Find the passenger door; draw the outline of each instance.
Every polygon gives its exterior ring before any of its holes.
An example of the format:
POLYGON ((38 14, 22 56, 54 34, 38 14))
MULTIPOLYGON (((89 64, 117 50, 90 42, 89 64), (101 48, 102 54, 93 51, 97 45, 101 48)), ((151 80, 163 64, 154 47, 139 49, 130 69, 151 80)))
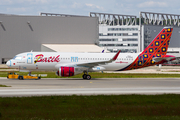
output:
POLYGON ((28 53, 27 56, 27 64, 32 64, 33 62, 33 54, 32 53, 28 53))

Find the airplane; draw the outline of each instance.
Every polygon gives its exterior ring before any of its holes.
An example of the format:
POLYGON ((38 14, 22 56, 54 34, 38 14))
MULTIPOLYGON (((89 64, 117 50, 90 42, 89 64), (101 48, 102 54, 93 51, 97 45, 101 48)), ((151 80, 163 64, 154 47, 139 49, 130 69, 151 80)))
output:
POLYGON ((160 32, 143 52, 137 53, 120 53, 120 50, 116 53, 72 53, 50 52, 27 52, 16 55, 13 59, 9 60, 6 64, 9 68, 17 68, 20 70, 26 70, 30 72, 39 70, 40 71, 44 70, 49 71, 56 71, 56 75, 66 77, 73 76, 79 74, 84 73, 82 77, 84 79, 91 80, 91 76, 87 73, 89 72, 104 71, 120 71, 137 69, 150 66, 161 64, 165 62, 172 61, 176 59, 175 56, 170 55, 166 55, 173 29, 174 28, 168 27, 164 27, 160 32))

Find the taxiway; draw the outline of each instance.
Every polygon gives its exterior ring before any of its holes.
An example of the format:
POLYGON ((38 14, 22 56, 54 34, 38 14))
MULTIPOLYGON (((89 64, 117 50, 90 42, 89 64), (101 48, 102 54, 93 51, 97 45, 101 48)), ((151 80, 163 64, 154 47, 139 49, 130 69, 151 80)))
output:
POLYGON ((106 95, 113 94, 166 94, 180 94, 180 78, 100 78, 88 80, 78 79, 74 78, 70 79, 65 79, 55 78, 51 79, 47 78, 48 79, 34 80, 12 80, 4 78, 0 78, 0 84, 6 85, 12 87, 0 87, 0 96, 3 97, 7 96, 11 97, 16 96, 31 96, 52 95, 74 95, 72 94, 81 95, 97 95, 102 94, 106 95))

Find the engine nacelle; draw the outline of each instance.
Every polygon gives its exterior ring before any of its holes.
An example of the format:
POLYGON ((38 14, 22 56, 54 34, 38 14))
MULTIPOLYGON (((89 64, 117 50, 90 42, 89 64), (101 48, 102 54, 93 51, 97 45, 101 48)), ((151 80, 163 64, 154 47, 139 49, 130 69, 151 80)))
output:
POLYGON ((75 74, 75 68, 73 67, 61 67, 60 66, 59 71, 56 72, 56 75, 64 77, 74 76, 75 74))

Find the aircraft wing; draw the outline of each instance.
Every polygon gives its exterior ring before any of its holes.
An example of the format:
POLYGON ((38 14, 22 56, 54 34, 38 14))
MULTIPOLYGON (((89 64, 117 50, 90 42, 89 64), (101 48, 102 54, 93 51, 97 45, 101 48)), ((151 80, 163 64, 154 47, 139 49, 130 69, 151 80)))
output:
POLYGON ((113 58, 108 61, 97 62, 87 63, 83 63, 77 64, 77 66, 90 67, 92 67, 105 64, 110 63, 116 60, 120 53, 120 51, 118 51, 113 57, 113 58))

